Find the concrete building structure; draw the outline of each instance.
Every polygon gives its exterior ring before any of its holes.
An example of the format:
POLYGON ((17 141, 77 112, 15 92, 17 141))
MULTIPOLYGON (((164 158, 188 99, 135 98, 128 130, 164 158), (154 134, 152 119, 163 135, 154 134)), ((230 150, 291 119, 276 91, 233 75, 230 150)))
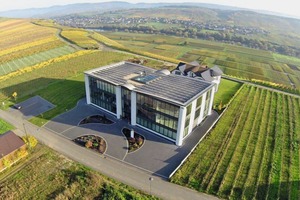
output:
POLYGON ((127 119, 131 125, 140 127, 150 131, 175 143, 180 147, 183 143, 184 139, 190 135, 196 126, 201 124, 205 117, 211 114, 216 85, 215 83, 189 77, 176 75, 165 69, 161 70, 157 70, 137 64, 126 62, 122 62, 93 69, 85 72, 85 83, 87 104, 91 104, 104 110, 120 119, 127 119))

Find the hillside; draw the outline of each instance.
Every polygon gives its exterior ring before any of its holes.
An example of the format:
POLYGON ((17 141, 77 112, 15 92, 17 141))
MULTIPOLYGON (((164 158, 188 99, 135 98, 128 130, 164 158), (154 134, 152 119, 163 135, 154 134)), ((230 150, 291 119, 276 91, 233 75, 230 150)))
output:
POLYGON ((261 14, 252 11, 240 10, 226 10, 186 6, 168 6, 156 8, 140 8, 111 11, 99 14, 90 14, 70 15, 53 18, 59 23, 67 26, 97 29, 109 31, 119 31, 141 33, 151 33, 163 35, 171 35, 184 37, 197 38, 213 41, 224 42, 252 48, 266 50, 292 56, 300 57, 300 37, 298 33, 300 32, 300 20, 269 15, 261 14))

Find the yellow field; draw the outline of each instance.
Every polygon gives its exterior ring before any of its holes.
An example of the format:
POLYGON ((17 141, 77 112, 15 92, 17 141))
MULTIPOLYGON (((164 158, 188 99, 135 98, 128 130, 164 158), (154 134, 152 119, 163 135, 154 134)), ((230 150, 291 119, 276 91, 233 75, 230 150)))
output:
MULTIPOLYGON (((20 46, 21 45, 26 45, 30 46, 29 44, 36 41, 47 39, 51 37, 54 37, 57 30, 52 28, 45 27, 41 27, 33 24, 28 20, 23 20, 17 19, 19 20, 11 20, 0 22, 0 30, 1 28, 0 36, 0 55, 2 54, 1 52, 4 50, 15 48, 20 46)), ((55 39, 58 40, 58 38, 55 39)))
POLYGON ((62 36, 75 44, 83 48, 89 49, 93 49, 97 48, 98 44, 95 40, 89 37, 89 33, 88 32, 84 30, 72 29, 66 29, 68 30, 63 30, 61 34, 62 36))

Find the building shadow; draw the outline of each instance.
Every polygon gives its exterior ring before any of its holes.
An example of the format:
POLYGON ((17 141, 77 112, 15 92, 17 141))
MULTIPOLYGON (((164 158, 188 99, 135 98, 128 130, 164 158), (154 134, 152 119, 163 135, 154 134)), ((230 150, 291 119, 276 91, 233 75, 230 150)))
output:
POLYGON ((38 78, 29 81, 25 81, 21 83, 17 84, 9 85, 11 86, 5 87, 0 89, 1 96, 3 96, 10 99, 10 100, 14 102, 14 98, 13 100, 12 95, 16 91, 18 95, 18 99, 23 100, 23 99, 31 97, 40 90, 45 88, 52 84, 59 82, 66 81, 70 81, 68 80, 59 79, 47 78, 38 78))

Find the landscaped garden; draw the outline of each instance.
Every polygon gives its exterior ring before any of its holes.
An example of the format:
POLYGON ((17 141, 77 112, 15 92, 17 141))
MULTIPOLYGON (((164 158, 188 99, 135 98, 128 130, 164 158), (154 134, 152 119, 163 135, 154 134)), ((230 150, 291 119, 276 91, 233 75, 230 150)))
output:
POLYGON ((94 116, 89 116, 81 121, 79 124, 79 125, 91 123, 109 124, 115 123, 114 122, 108 119, 107 119, 106 115, 100 116, 102 115, 92 115, 94 116))
POLYGON ((104 139, 98 136, 92 135, 85 135, 83 136, 78 137, 72 141, 76 142, 75 143, 79 145, 87 148, 97 152, 101 154, 104 154, 106 150, 107 145, 104 139))
POLYGON ((300 156, 299 152, 300 136, 300 99, 287 95, 243 84, 242 88, 229 106, 227 110, 216 126, 210 133, 199 145, 183 165, 171 179, 172 182, 227 199, 299 199, 300 195, 299 191, 300 185, 300 156))
POLYGON ((143 146, 145 138, 141 135, 134 131, 134 135, 135 136, 131 137, 131 130, 127 128, 123 128, 122 132, 125 136, 128 141, 128 153, 133 152, 137 150, 143 146))

